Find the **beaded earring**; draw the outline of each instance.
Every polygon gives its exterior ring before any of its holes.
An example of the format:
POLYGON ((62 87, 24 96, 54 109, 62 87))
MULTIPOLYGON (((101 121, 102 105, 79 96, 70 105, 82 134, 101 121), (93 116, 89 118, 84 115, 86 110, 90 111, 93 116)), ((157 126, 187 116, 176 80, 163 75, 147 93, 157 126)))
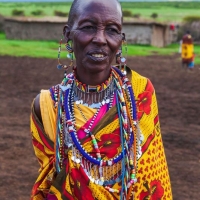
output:
POLYGON ((73 50, 71 46, 73 45, 70 45, 69 40, 65 45, 66 49, 68 53, 67 56, 67 58, 71 59, 70 60, 70 64, 68 66, 64 64, 61 63, 60 60, 61 47, 62 43, 62 38, 59 43, 58 54, 58 63, 57 67, 58 69, 62 69, 62 68, 67 70, 68 68, 73 66, 73 50))
POLYGON ((123 55, 122 52, 124 48, 125 52, 125 56, 127 57, 127 44, 126 40, 125 35, 126 34, 122 33, 122 46, 121 46, 116 54, 116 62, 119 66, 120 69, 125 76, 126 74, 126 59, 123 55))

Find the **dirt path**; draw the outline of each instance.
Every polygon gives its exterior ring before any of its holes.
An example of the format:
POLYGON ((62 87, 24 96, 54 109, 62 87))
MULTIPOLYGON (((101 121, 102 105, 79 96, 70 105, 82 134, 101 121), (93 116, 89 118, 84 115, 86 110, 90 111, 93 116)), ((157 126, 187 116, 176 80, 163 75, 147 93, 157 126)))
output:
MULTIPOLYGON (((128 59, 129 66, 141 74, 148 77, 153 82, 157 95, 161 123, 161 127, 171 178, 174 200, 188 200, 199 199, 200 193, 199 184, 200 170, 200 116, 200 66, 195 66, 193 73, 181 68, 179 58, 176 55, 172 56, 160 56, 138 57, 128 59)), ((33 99, 40 90, 49 88, 52 85, 59 83, 63 76, 63 72, 56 69, 56 60, 49 59, 19 58, 4 56, 0 58, 0 98, 2 102, 0 108, 0 171, 0 200, 28 200, 31 188, 37 176, 38 164, 33 152, 29 130, 29 122, 30 106, 33 99)))

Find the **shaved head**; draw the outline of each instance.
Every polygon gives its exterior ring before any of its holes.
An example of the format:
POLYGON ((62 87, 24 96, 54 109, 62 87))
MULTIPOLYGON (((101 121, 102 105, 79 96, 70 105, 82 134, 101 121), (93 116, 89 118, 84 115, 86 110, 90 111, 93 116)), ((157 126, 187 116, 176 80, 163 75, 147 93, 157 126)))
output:
MULTIPOLYGON (((94 4, 94 2, 98 3, 98 0, 74 0, 70 9, 68 20, 68 23, 67 23, 69 27, 72 27, 74 22, 74 21, 79 14, 80 9, 84 7, 84 5, 85 5, 91 2, 91 3, 93 2, 94 4)), ((113 2, 113 4, 116 4, 116 12, 121 12, 121 16, 122 15, 122 11, 121 6, 118 0, 100 0, 100 2, 105 2, 105 4, 109 2, 113 2)))

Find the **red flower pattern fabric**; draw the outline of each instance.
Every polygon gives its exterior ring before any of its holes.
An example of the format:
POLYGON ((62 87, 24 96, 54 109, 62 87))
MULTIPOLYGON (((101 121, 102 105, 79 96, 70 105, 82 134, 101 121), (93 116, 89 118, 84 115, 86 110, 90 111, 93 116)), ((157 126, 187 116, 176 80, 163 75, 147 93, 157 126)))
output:
POLYGON ((89 182, 89 178, 88 177, 83 170, 82 167, 78 168, 80 169, 74 168, 71 169, 71 174, 70 174, 72 178, 73 181, 74 179, 74 195, 75 195, 77 199, 87 200, 89 199, 93 199, 92 191, 90 190, 88 186, 89 182), (84 193, 84 197, 83 195, 84 193))
MULTIPOLYGON (((119 149, 121 143, 120 139, 120 135, 119 128, 112 133, 104 134, 100 137, 100 141, 98 141, 98 146, 102 157, 112 158, 119 154, 118 148, 119 149)), ((94 147, 93 150, 93 155, 96 155, 96 151, 94 147)))
POLYGON ((151 84, 150 80, 147 80, 147 82, 146 86, 145 91, 139 94, 137 99, 138 115, 138 121, 142 117, 144 113, 148 115, 151 111, 152 95, 154 91, 152 83, 151 84))
POLYGON ((163 197, 164 193, 164 190, 162 186, 161 187, 161 182, 157 180, 155 180, 151 182, 149 186, 147 181, 146 183, 145 181, 144 185, 147 190, 148 191, 142 191, 140 195, 140 199, 143 200, 159 200, 163 197))

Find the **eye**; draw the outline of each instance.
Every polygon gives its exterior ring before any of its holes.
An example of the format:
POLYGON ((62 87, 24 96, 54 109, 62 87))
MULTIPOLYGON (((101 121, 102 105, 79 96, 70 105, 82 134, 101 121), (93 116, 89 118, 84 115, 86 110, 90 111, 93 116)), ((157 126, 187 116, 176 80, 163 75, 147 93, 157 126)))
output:
POLYGON ((116 28, 109 27, 105 30, 109 33, 112 34, 120 34, 119 30, 116 28))
POLYGON ((83 27, 80 29, 86 31, 91 31, 95 30, 95 27, 91 25, 88 25, 83 27))

